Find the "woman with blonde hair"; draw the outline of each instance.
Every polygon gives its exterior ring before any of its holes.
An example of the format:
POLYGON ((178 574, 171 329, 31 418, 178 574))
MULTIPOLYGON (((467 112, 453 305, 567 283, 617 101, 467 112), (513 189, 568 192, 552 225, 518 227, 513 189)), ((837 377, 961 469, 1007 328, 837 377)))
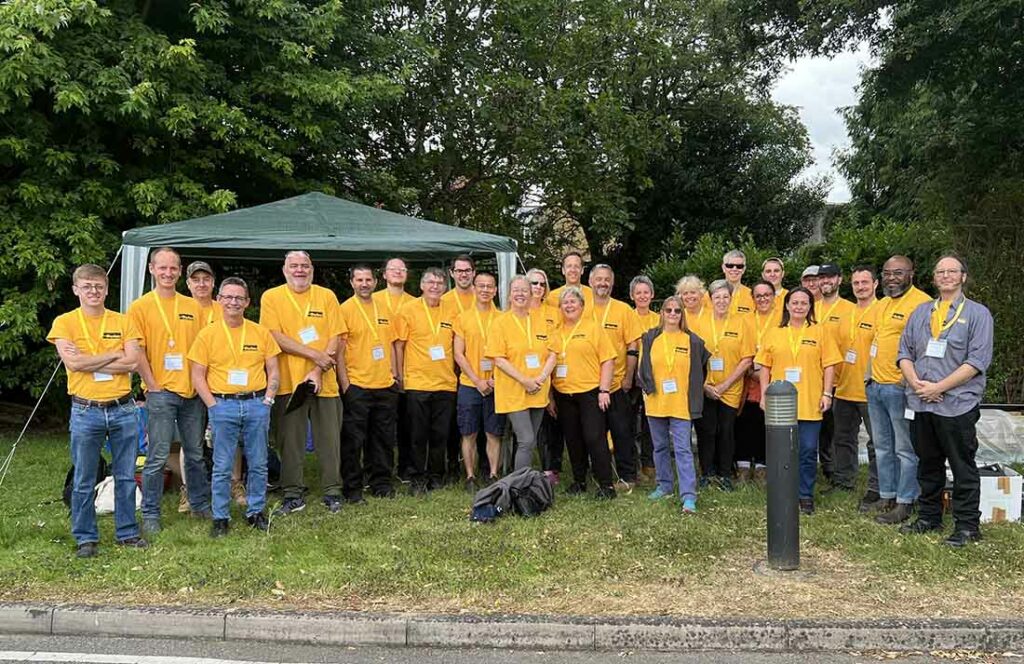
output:
POLYGON ((710 314, 710 307, 705 307, 705 297, 707 292, 703 281, 695 275, 691 274, 683 277, 676 283, 676 294, 683 304, 686 328, 704 338, 704 330, 707 319, 710 314))

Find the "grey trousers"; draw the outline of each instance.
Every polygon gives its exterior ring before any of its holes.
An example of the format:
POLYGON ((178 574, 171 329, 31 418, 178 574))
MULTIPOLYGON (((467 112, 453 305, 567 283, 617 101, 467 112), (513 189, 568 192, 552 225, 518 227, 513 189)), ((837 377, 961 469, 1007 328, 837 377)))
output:
POLYGON ((545 409, 541 408, 530 408, 525 410, 509 413, 507 417, 513 428, 517 444, 514 463, 514 470, 531 467, 533 454, 536 445, 537 437, 545 409))
POLYGON ((869 460, 868 490, 877 492, 879 487, 875 452, 871 432, 871 425, 867 403, 836 399, 833 406, 834 424, 833 442, 834 450, 834 467, 833 484, 851 489, 855 488, 859 461, 858 457, 859 445, 858 438, 859 430, 862 420, 868 433, 867 447, 869 460))

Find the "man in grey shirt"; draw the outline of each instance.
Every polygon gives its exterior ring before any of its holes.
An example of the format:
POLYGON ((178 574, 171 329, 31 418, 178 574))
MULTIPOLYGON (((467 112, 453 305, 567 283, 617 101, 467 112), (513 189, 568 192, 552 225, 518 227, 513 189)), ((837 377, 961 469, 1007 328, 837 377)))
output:
POLYGON ((960 547, 980 539, 979 522, 980 480, 974 457, 977 447, 976 424, 980 417, 979 407, 985 388, 985 373, 991 361, 993 340, 993 318, 986 307, 965 297, 962 290, 967 277, 967 265, 956 255, 946 255, 939 260, 933 272, 939 299, 919 305, 913 312, 901 337, 897 362, 906 380, 906 393, 913 445, 919 458, 918 479, 921 490, 917 520, 900 528, 902 533, 922 533, 942 528, 942 493, 946 480, 944 463, 948 460, 954 479, 952 502, 955 531, 944 541, 948 546, 960 547))

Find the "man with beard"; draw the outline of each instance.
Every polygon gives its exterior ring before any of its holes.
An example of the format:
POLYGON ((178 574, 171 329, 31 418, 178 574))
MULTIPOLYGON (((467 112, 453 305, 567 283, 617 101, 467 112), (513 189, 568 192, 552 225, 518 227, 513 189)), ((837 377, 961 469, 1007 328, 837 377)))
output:
MULTIPOLYGON (((816 322, 822 326, 833 339, 838 349, 843 347, 841 331, 849 321, 855 306, 852 302, 839 297, 839 287, 842 280, 841 271, 836 264, 821 264, 818 270, 818 287, 822 298, 815 301, 814 305, 816 322)), ((819 441, 819 459, 824 476, 828 482, 832 481, 834 452, 832 443, 834 426, 833 409, 824 412, 819 441)), ((836 382, 838 382, 843 365, 836 367, 836 382)))
POLYGON ((455 287, 444 294, 441 299, 442 305, 448 309, 448 314, 453 320, 464 312, 473 308, 475 300, 474 280, 476 272, 474 259, 467 255, 460 255, 453 260, 449 273, 454 281, 455 287))
POLYGON ((593 309, 589 311, 585 308, 584 315, 592 317, 608 338, 616 352, 613 379, 610 389, 610 403, 607 413, 607 422, 614 446, 615 463, 620 482, 628 493, 636 481, 636 466, 633 423, 628 393, 635 377, 639 351, 639 337, 646 331, 635 311, 624 302, 611 298, 611 293, 614 283, 614 273, 609 265, 600 264, 591 269, 589 278, 594 297, 593 309))
POLYGON ((908 519, 920 492, 917 477, 918 458, 914 450, 910 434, 910 419, 913 414, 908 409, 903 384, 903 376, 897 364, 900 338, 914 309, 931 299, 913 285, 914 268, 911 259, 896 254, 883 265, 882 276, 884 298, 878 303, 879 315, 871 350, 871 378, 866 390, 878 471, 880 503, 876 522, 884 524, 896 524, 908 519))

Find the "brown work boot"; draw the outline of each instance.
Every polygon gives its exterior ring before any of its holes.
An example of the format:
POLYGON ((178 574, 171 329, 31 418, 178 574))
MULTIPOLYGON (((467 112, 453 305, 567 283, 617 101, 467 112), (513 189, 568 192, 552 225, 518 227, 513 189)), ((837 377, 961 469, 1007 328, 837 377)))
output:
POLYGON ((180 493, 178 509, 178 513, 190 513, 191 509, 189 503, 187 489, 185 485, 180 486, 180 493))
POLYGON ((864 495, 859 502, 858 507, 858 511, 863 514, 867 514, 877 509, 881 503, 882 500, 877 492, 868 490, 864 495))
POLYGON ((751 469, 748 465, 748 467, 738 467, 737 472, 736 480, 737 484, 746 484, 752 480, 752 474, 751 469))
POLYGON ((896 507, 896 503, 895 499, 880 499, 874 503, 870 509, 874 510, 876 514, 881 514, 886 513, 892 510, 896 507))
POLYGON ((892 525, 903 522, 909 519, 913 512, 913 505, 909 504, 897 504, 893 509, 877 516, 874 520, 878 523, 886 525, 892 525))
POLYGON ((760 487, 766 486, 767 480, 767 476, 766 467, 755 467, 752 474, 752 478, 755 483, 760 487))

